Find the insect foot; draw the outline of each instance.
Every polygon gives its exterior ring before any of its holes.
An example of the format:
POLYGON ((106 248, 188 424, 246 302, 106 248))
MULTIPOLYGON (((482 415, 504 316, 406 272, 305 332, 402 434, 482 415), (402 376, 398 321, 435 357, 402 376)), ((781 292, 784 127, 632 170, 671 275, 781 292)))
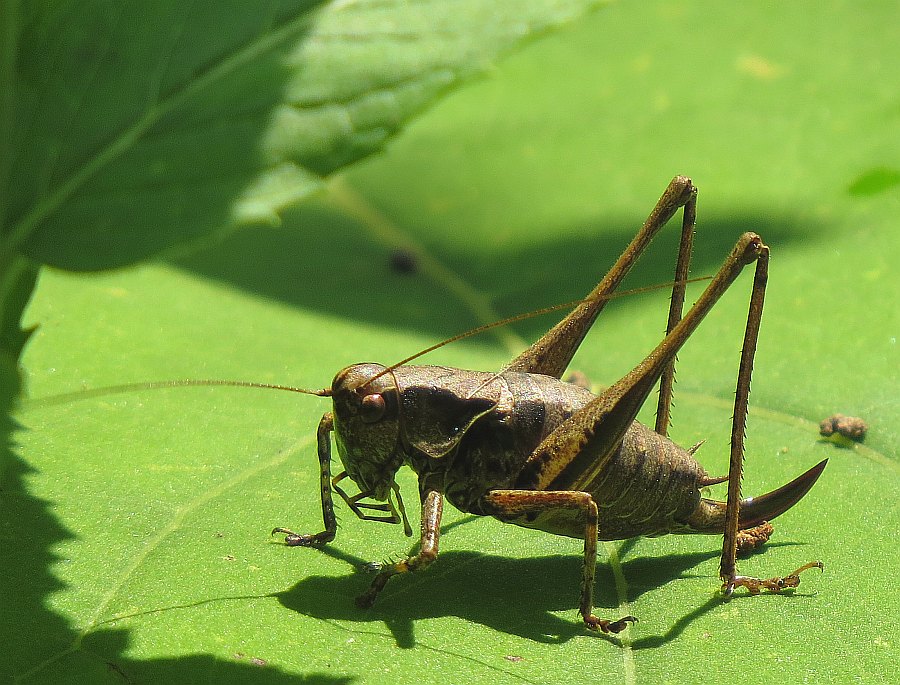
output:
POLYGON ((600 619, 595 616, 591 615, 585 618, 585 624, 589 629, 609 634, 617 634, 621 632, 627 627, 629 623, 637 623, 638 619, 633 616, 626 616, 616 621, 611 621, 604 619, 600 619))
POLYGON ((763 589, 773 593, 779 593, 784 590, 797 588, 800 583, 799 574, 811 568, 817 568, 823 571, 825 565, 820 561, 815 561, 804 565, 785 577, 775 577, 767 579, 761 579, 745 576, 734 576, 723 583, 722 590, 726 597, 730 597, 737 587, 745 587, 751 595, 759 594, 763 589))
POLYGON ((334 534, 327 531, 316 534, 298 534, 286 528, 277 527, 272 531, 271 535, 280 534, 285 534, 284 544, 288 546, 300 546, 305 547, 316 546, 328 543, 334 538, 334 534))

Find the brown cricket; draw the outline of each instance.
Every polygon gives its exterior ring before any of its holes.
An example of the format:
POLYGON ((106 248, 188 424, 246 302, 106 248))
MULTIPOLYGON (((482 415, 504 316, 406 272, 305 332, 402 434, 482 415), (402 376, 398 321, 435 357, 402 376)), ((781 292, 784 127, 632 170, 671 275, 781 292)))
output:
POLYGON ((392 576, 427 568, 438 557, 441 517, 445 498, 459 510, 584 541, 580 612, 587 628, 616 634, 636 620, 632 615, 609 621, 592 613, 597 541, 692 533, 724 535, 720 571, 725 596, 742 586, 752 594, 798 587, 802 570, 823 565, 815 560, 784 576, 762 579, 738 575, 735 563, 739 531, 750 530, 760 544, 772 532, 767 523, 793 506, 808 492, 825 468, 826 459, 786 485, 760 497, 740 499, 744 443, 751 375, 766 287, 769 250, 757 234, 744 233, 696 303, 682 315, 694 230, 697 191, 690 179, 679 175, 670 183, 642 228, 599 284, 558 324, 496 374, 438 366, 360 364, 339 371, 330 388, 312 393, 333 398, 333 410, 322 417, 317 432, 324 531, 299 535, 286 528, 275 528, 290 546, 318 546, 333 541, 337 529, 331 492, 335 489, 359 518, 399 523, 411 534, 394 474, 406 464, 418 475, 421 516, 420 549, 414 556, 384 566, 357 603, 369 607, 392 576), (737 382, 728 476, 711 478, 693 456, 694 448, 684 449, 667 438, 673 390, 675 355, 743 269, 756 264, 737 382), (559 380, 590 327, 656 233, 683 207, 682 231, 665 338, 633 370, 599 395, 559 380), (657 381, 661 385, 655 428, 651 429, 634 420, 657 381), (701 487, 728 481, 726 502, 703 498, 701 487), (331 478, 331 434, 344 470, 331 478), (338 484, 349 477, 360 491, 351 497, 338 484))

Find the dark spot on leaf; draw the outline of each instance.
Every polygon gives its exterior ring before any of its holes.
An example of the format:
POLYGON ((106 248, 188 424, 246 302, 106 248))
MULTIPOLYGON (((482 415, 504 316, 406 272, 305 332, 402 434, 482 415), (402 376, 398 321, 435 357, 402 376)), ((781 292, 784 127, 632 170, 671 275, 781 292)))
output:
POLYGON ((417 273, 419 268, 419 261, 416 256, 412 251, 398 247, 391 252, 389 261, 391 270, 396 273, 404 275, 411 275, 417 273))

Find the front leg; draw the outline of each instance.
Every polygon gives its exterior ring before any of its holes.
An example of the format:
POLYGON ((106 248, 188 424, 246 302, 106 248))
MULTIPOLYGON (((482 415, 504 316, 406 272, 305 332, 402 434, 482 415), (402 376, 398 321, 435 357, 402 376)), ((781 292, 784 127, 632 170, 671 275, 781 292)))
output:
POLYGON ((320 467, 320 483, 322 512, 325 530, 315 534, 298 534, 286 528, 279 527, 272 530, 272 535, 279 533, 286 533, 285 544, 292 546, 315 546, 325 544, 333 540, 336 533, 336 524, 331 487, 331 478, 330 469, 331 455, 330 434, 333 430, 333 416, 330 412, 323 415, 318 427, 317 434, 318 455, 320 467))
POLYGON ((598 507, 588 492, 566 491, 493 490, 480 499, 480 505, 485 514, 509 521, 528 516, 538 516, 562 510, 574 511, 578 519, 583 522, 584 554, 581 589, 580 613, 588 629, 611 633, 618 633, 637 620, 634 616, 626 616, 614 621, 598 618, 593 613, 593 595, 597 550, 598 528, 598 507))
POLYGON ((401 561, 388 564, 378 573, 367 591, 356 599, 357 606, 364 608, 371 607, 378 595, 391 577, 398 574, 423 570, 437 558, 439 547, 440 528, 443 506, 443 496, 438 490, 428 490, 423 494, 422 506, 420 548, 418 553, 401 561))

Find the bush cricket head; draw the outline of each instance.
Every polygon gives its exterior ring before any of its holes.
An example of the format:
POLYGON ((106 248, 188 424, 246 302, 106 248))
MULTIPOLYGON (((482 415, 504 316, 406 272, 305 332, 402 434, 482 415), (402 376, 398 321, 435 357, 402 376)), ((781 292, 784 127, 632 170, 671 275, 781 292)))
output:
POLYGON ((394 485, 394 478, 403 461, 403 453, 400 447, 400 429, 399 388, 392 372, 385 373, 386 367, 373 363, 353 364, 337 373, 331 385, 334 410, 334 436, 339 456, 345 471, 364 494, 378 501, 386 501, 394 485))

